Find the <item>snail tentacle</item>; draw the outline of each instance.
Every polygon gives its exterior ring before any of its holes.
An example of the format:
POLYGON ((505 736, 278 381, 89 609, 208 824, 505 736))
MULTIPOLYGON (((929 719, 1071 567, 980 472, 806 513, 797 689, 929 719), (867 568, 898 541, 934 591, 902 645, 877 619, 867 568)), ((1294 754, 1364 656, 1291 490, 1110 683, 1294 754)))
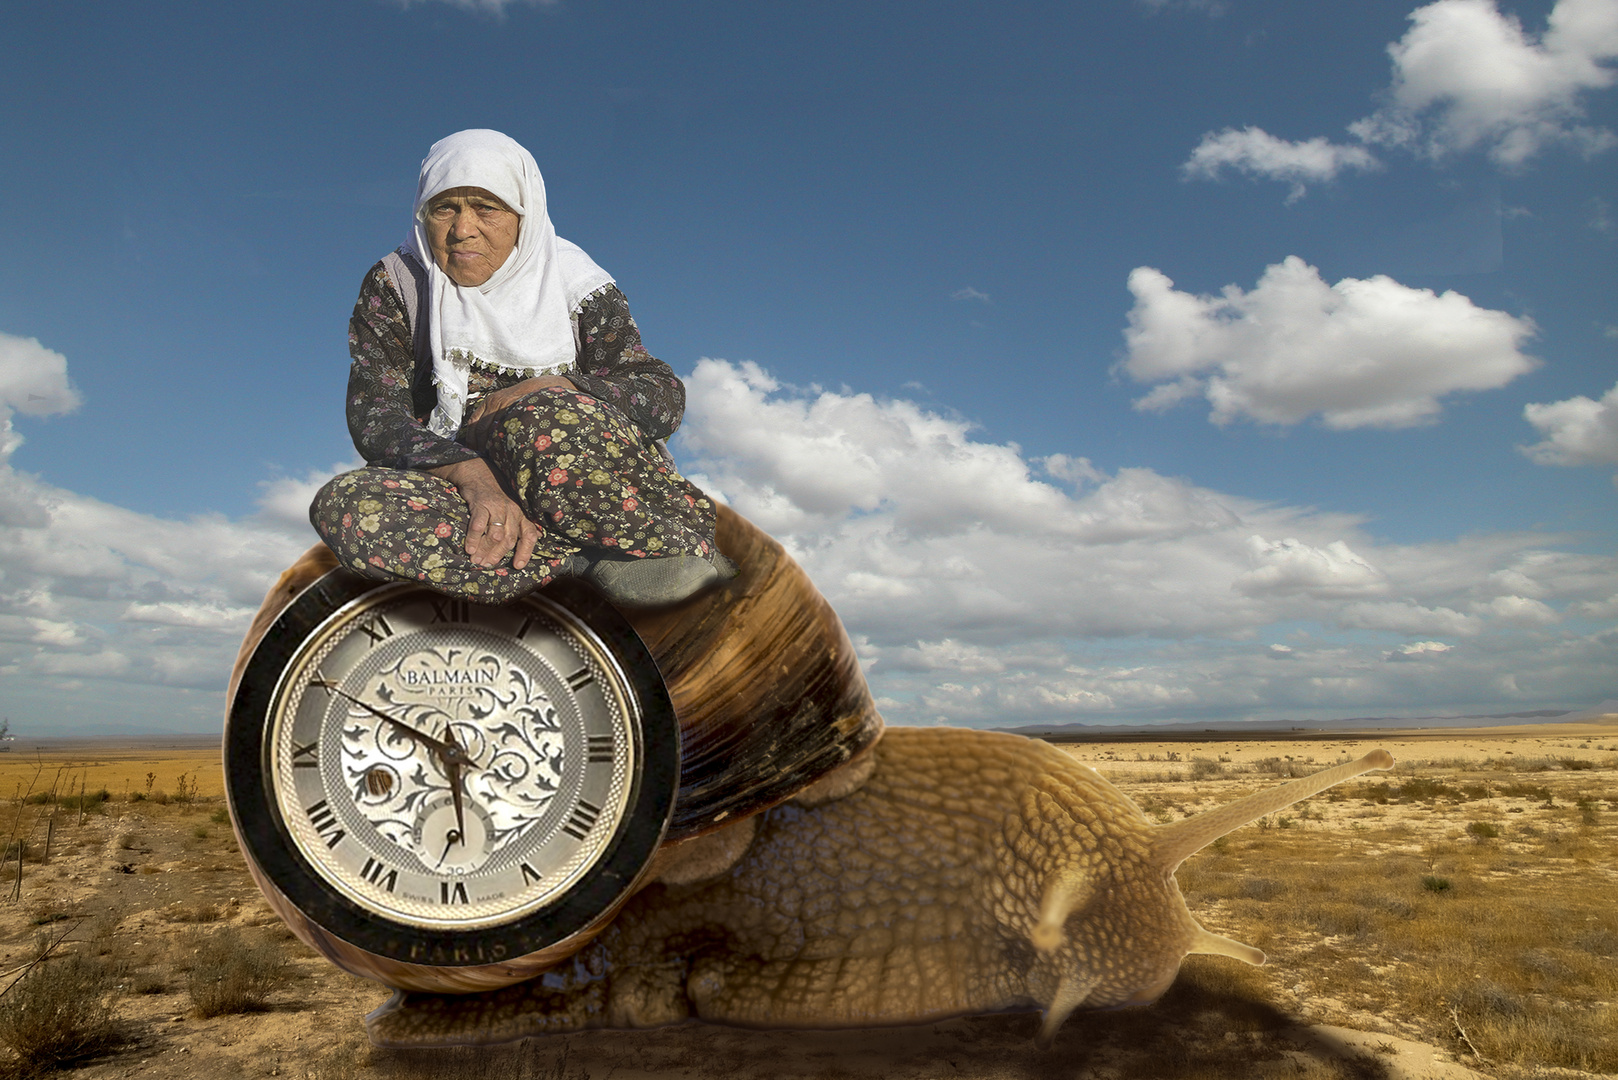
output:
POLYGON ((1049 1047, 1054 1040, 1056 1033, 1072 1012, 1082 1004, 1099 982, 1099 978, 1085 973, 1072 972, 1063 976, 1049 1005, 1045 1010, 1044 1017, 1037 1039, 1041 1046, 1049 1047))
POLYGON ((1042 900, 1039 922, 1030 934, 1031 943, 1042 952, 1051 953, 1065 941, 1064 926, 1069 915, 1089 901, 1096 888, 1095 880, 1075 869, 1065 868, 1051 874, 1047 880, 1042 900))
POLYGON ((1170 874, 1188 857, 1223 835, 1365 772, 1391 769, 1395 762, 1387 750, 1377 749, 1356 760, 1247 797, 1187 819, 1155 827, 1152 842, 1153 861, 1170 874))
POLYGON ((1224 936, 1212 933, 1199 927, 1197 934, 1189 950, 1191 954, 1219 955, 1233 958, 1254 966, 1262 966, 1266 961, 1266 955, 1260 950, 1224 936))

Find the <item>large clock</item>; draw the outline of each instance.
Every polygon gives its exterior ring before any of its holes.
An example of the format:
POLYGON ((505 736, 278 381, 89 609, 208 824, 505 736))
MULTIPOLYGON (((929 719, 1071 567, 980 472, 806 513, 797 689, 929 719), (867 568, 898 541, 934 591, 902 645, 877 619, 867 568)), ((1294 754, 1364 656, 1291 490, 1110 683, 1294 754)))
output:
POLYGON ((664 838, 679 782, 679 733, 669 696, 650 653, 620 614, 586 586, 564 582, 506 605, 483 605, 407 584, 381 586, 338 568, 325 574, 280 613, 248 660, 231 707, 225 746, 229 798, 249 865, 296 929, 342 965, 406 986, 415 970, 459 969, 509 982, 588 930, 622 902, 664 838))

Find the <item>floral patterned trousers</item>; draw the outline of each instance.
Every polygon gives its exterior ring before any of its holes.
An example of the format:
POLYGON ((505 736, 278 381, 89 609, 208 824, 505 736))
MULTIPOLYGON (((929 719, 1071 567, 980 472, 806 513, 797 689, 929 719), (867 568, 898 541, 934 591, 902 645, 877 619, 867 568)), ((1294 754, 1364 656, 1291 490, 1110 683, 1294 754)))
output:
POLYGON ((317 493, 310 510, 311 522, 342 564, 375 579, 419 581, 443 592, 498 604, 549 583, 559 565, 572 554, 599 555, 604 548, 637 557, 713 554, 715 507, 702 492, 683 478, 655 446, 644 445, 637 427, 615 406, 572 390, 551 388, 531 393, 510 406, 461 429, 457 441, 480 453, 528 518, 544 530, 529 562, 520 570, 512 568, 509 554, 495 567, 478 567, 464 551, 470 513, 456 486, 428 472, 370 466, 334 477, 317 493))

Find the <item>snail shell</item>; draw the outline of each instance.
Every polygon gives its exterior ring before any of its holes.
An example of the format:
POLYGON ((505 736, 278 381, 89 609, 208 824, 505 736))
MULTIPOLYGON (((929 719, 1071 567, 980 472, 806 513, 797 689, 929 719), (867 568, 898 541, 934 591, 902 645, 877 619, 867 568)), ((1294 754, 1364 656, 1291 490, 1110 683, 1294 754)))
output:
MULTIPOLYGON (((689 842, 784 802, 849 763, 829 780, 845 789, 856 783, 883 728, 851 644, 834 611, 780 544, 729 509, 719 506, 716 544, 739 568, 736 578, 671 608, 623 612, 658 664, 680 724, 681 781, 673 812, 653 873, 673 865, 689 842)), ((396 987, 450 993, 484 991, 535 976, 584 946, 612 922, 616 907, 574 936, 530 955, 500 963, 458 967, 436 967, 399 962, 356 948, 309 919, 276 888, 242 845, 249 869, 273 908, 300 938, 343 969, 396 987)), ((227 691, 227 703, 234 703, 242 674, 260 640, 295 597, 338 564, 328 548, 317 544, 297 560, 270 589, 241 646, 227 691)))

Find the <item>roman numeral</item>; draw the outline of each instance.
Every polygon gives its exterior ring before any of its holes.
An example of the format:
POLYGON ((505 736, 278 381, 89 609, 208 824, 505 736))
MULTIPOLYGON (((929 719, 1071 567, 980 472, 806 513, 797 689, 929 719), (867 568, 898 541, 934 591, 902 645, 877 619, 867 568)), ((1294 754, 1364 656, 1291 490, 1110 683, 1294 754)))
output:
POLYGON ((310 680, 310 685, 327 691, 329 695, 337 689, 336 683, 324 677, 323 673, 317 669, 314 675, 310 680))
POLYGON ((581 799, 568 822, 562 830, 577 839, 582 841, 596 822, 601 812, 601 808, 581 799))
POLYGON ((524 886, 539 882, 542 876, 527 863, 523 862, 520 867, 522 873, 524 886))
POLYGON ((587 740, 587 763, 611 763, 614 758, 613 748, 614 740, 612 735, 588 735, 587 740))
POLYGON ((464 904, 469 903, 468 896, 464 882, 458 881, 454 882, 452 887, 451 881, 440 881, 441 903, 447 904, 454 903, 464 904))
POLYGON ((380 862, 368 857, 360 875, 372 884, 384 888, 392 894, 396 886, 398 870, 390 869, 380 862))
POLYGON ((373 646, 391 636, 394 632, 383 616, 378 616, 359 627, 369 638, 373 646))
POLYGON ((294 745, 291 758, 293 768, 314 768, 318 766, 316 755, 318 741, 302 746, 294 745))
POLYGON ((431 623, 446 622, 470 623, 472 619, 471 602, 462 598, 447 597, 431 600, 434 613, 431 623))
POLYGON ((346 831, 341 828, 334 812, 324 799, 306 808, 306 812, 318 835, 326 841, 328 848, 334 848, 346 835, 346 831))
POLYGON ((516 632, 515 637, 520 640, 524 639, 527 633, 533 626, 535 619, 526 616, 521 626, 516 632))
POLYGON ((584 667, 567 677, 566 682, 570 689, 576 693, 594 681, 594 675, 588 667, 584 667))

